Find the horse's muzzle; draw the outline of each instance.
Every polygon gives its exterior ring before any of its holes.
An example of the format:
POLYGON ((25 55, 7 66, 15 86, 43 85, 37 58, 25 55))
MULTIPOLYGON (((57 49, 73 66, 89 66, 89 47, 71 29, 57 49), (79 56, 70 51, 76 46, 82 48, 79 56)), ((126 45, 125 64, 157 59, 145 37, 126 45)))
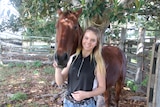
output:
POLYGON ((63 68, 66 67, 69 59, 69 55, 66 53, 60 55, 56 53, 54 55, 54 59, 57 63, 59 68, 63 68))

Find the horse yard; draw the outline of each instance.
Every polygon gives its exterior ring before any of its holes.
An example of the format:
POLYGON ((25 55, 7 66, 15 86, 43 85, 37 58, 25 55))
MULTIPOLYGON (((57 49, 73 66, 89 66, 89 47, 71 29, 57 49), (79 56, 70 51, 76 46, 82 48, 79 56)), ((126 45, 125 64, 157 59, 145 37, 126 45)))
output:
MULTIPOLYGON (((54 70, 52 66, 50 65, 41 66, 41 64, 37 62, 33 65, 29 64, 26 67, 21 64, 15 66, 10 64, 7 66, 0 66, 0 107, 51 107, 62 107, 61 104, 61 100, 63 97, 64 87, 57 87, 55 83, 54 82, 54 70)), ((121 94, 119 103, 119 107, 146 107, 146 101, 147 103, 146 95, 145 93, 141 93, 130 91, 128 87, 124 87, 121 94)))
MULTIPOLYGON (((34 41, 30 41, 24 40, 21 46, 9 46, 5 44, 1 44, 0 49, 0 107, 58 107, 62 107, 61 105, 65 86, 60 88, 55 85, 54 80, 54 70, 51 65, 53 58, 54 49, 50 47, 50 41, 44 44, 42 44, 41 40, 37 39, 34 41), (40 62, 34 62, 38 60, 40 62), (15 64, 18 62, 20 64, 15 64), (27 65, 22 65, 25 63, 27 65), (3 64, 2 66, 1 61, 3 64)), ((154 53, 154 50, 152 48, 155 38, 149 39, 145 38, 151 42, 144 43, 145 47, 144 51, 137 55, 137 48, 138 44, 137 41, 131 41, 129 40, 124 42, 125 52, 128 61, 127 66, 127 72, 126 79, 133 80, 135 79, 137 69, 146 72, 142 72, 147 76, 150 72, 152 76, 149 80, 153 80, 155 81, 150 81, 148 87, 149 93, 146 85, 144 92, 134 92, 126 85, 123 89, 120 96, 119 107, 147 107, 147 95, 149 99, 149 103, 150 107, 157 101, 154 99, 158 97, 158 91, 154 96, 153 89, 157 90, 159 89, 154 86, 158 86, 153 83, 157 83, 158 79, 153 77, 158 76, 158 65, 156 69, 156 61, 159 66, 158 58, 160 57, 154 58, 158 54, 152 55, 154 64, 150 63, 151 57, 151 53, 154 53), (154 70, 153 74, 150 69, 150 65, 154 70), (137 61, 138 57, 140 60, 137 61), (144 66, 140 66, 143 61, 142 65, 144 66)), ((113 96, 111 100, 113 103, 113 96)), ((113 90, 112 97, 114 93, 113 90)), ((134 84, 131 85, 134 86, 134 84)))
MULTIPOLYGON (((45 46, 37 46, 33 48, 30 45, 28 49, 26 46, 17 47, 13 47, 9 46, 1 45, 0 50, 0 107, 54 107, 61 107, 61 100, 64 90, 56 86, 53 81, 54 81, 54 70, 51 64, 53 60, 53 53, 54 49, 49 47, 49 45, 45 46), (20 63, 15 65, 13 63, 20 63), (6 63, 10 63, 7 66, 6 63), (4 65, 1 64, 1 60, 2 62, 4 65), (39 61, 40 62, 35 62, 35 61, 39 61), (25 66, 22 64, 26 64, 25 66)), ((145 86, 145 93, 140 93, 131 91, 126 85, 124 88, 120 96, 119 106, 122 107, 145 107, 147 106, 147 96, 151 96, 149 97, 150 98, 148 104, 152 107, 158 94, 153 95, 152 91, 154 88, 153 83, 157 81, 157 77, 156 79, 153 73, 151 77, 152 77, 154 81, 151 81, 149 85, 149 90, 148 94, 145 86)), ((137 71, 137 67, 134 65, 138 65, 135 62, 132 64, 128 61, 128 65, 127 63, 128 68, 130 72, 127 72, 126 78, 130 77, 130 79, 134 79, 135 77, 135 72, 137 71)), ((153 62, 156 62, 152 64, 143 64, 146 67, 143 67, 144 73, 149 74, 150 69, 150 65, 156 70, 155 64, 159 57, 155 58, 153 56, 153 62)), ((128 54, 129 53, 125 52, 127 56, 127 60, 135 59, 137 58, 136 54, 135 56, 130 58, 130 56, 128 56, 137 53, 135 52, 129 51, 130 53, 128 54)), ((136 47, 137 43, 128 41, 128 42, 124 44, 131 43, 126 46, 129 48, 130 44, 133 46, 131 47, 136 47)), ((151 50, 152 46, 153 45, 148 45, 151 47, 147 47, 147 49, 151 49, 146 51, 148 53, 154 52, 154 50, 151 50)), ((149 63, 151 59, 151 58, 146 57, 149 61, 144 61, 145 63, 149 63)), ((159 65, 158 61, 156 65, 159 65)), ((112 101, 114 101, 113 99, 112 97, 112 101)), ((33 44, 34 46, 34 43, 30 43, 33 44)), ((158 73, 155 74, 158 75, 158 73)))

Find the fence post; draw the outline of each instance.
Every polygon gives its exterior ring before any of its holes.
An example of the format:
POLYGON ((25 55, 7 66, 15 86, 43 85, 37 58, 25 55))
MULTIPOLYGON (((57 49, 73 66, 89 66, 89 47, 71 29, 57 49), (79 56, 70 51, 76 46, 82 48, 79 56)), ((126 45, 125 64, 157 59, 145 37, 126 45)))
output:
POLYGON ((144 48, 145 36, 145 29, 144 28, 140 28, 139 31, 138 43, 136 44, 138 44, 137 49, 137 54, 136 52, 137 58, 137 69, 135 78, 135 82, 138 87, 137 91, 141 91, 141 86, 143 75, 143 63, 144 57, 143 59, 144 55, 143 57, 144 52, 144 48))
POLYGON ((121 31, 121 35, 120 39, 121 37, 119 46, 121 50, 125 51, 125 50, 124 46, 125 48, 124 44, 126 39, 126 28, 122 28, 121 31))
POLYGON ((2 46, 0 42, 0 65, 3 64, 2 61, 2 46))
POLYGON ((160 65, 159 67, 160 63, 160 43, 156 44, 154 44, 152 50, 151 64, 150 68, 149 79, 148 83, 147 96, 147 107, 159 107, 160 103, 160 90, 159 92, 160 86, 160 65))
POLYGON ((2 45, 0 43, 0 56, 2 53, 2 45))

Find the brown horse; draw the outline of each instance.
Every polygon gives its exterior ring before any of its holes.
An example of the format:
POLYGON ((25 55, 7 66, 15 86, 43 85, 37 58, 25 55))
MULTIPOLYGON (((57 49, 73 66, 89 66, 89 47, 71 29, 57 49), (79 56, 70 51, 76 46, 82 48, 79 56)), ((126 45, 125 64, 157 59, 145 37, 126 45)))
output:
MULTIPOLYGON (((65 67, 68 61, 70 56, 74 53, 75 53, 77 47, 82 37, 83 33, 83 32, 78 22, 78 19, 81 13, 82 13, 82 9, 77 10, 79 11, 73 12, 71 11, 63 12, 60 10, 58 11, 59 17, 56 27, 56 46, 55 59, 57 62, 59 67, 63 68, 64 67, 65 67)), ((111 46, 103 46, 102 53, 102 55, 104 59, 106 67, 107 74, 106 79, 106 92, 104 93, 106 105, 106 107, 110 106, 109 105, 109 98, 110 100, 109 89, 113 86, 115 86, 116 93, 115 101, 116 99, 116 106, 118 107, 118 103, 121 90, 122 89, 125 78, 126 70, 126 59, 124 54, 119 48, 111 46)))

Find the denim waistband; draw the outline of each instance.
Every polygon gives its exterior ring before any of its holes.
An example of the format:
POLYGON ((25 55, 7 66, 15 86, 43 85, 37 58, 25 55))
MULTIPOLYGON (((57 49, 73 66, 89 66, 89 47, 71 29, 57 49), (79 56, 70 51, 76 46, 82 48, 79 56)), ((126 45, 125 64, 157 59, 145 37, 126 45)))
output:
POLYGON ((73 103, 78 104, 79 104, 83 105, 84 103, 88 105, 89 103, 90 105, 91 100, 94 100, 92 97, 90 98, 79 101, 77 101, 70 95, 66 95, 65 98, 73 103))

